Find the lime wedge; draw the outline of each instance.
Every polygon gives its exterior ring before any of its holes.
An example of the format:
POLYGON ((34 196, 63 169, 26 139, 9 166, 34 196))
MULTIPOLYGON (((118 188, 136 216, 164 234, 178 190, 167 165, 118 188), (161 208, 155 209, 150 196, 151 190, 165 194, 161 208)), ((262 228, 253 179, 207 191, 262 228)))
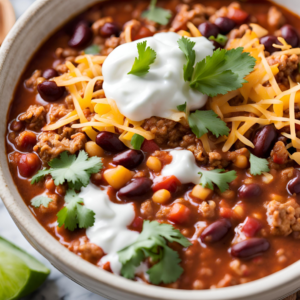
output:
POLYGON ((0 300, 7 300, 18 299, 28 295, 37 289, 46 279, 50 272, 50 270, 30 255, 6 240, 0 237, 0 300))

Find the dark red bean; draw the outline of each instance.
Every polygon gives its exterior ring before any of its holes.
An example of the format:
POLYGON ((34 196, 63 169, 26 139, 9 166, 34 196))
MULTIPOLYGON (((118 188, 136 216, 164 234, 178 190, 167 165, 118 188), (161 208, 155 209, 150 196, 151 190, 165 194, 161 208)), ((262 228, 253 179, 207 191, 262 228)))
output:
POLYGON ((27 154, 22 154, 18 162, 18 167, 19 173, 22 177, 26 177, 27 178, 32 176, 40 169, 41 163, 37 155, 33 153, 29 153, 27 154))
POLYGON ((147 140, 145 139, 141 147, 141 150, 145 152, 150 153, 157 151, 155 150, 160 150, 160 147, 154 142, 156 141, 151 140, 147 140))
POLYGON ((18 132, 22 130, 24 125, 23 122, 14 120, 11 124, 10 127, 11 130, 14 131, 18 132))
POLYGON ((48 80, 49 79, 56 77, 59 75, 58 73, 55 69, 51 68, 47 69, 43 72, 42 78, 43 77, 48 80))
POLYGON ((227 17, 220 17, 215 20, 215 24, 219 29, 222 34, 228 34, 236 25, 236 23, 231 19, 227 17))
POLYGON ((71 38, 68 43, 70 47, 77 48, 82 48, 88 45, 90 42, 93 36, 93 33, 90 27, 84 22, 82 22, 78 24, 71 38))
POLYGON ((110 37, 113 35, 118 37, 120 34, 120 30, 117 24, 112 22, 107 22, 101 27, 99 32, 101 36, 105 38, 110 37))
POLYGON ((113 158, 113 163, 117 165, 121 165, 125 167, 125 168, 132 169, 136 167, 141 164, 144 158, 142 151, 136 150, 128 150, 124 152, 117 155, 113 158))
POLYGON ((294 173, 295 177, 288 182, 287 187, 288 192, 292 195, 295 194, 299 194, 300 192, 300 171, 298 170, 294 170, 294 173))
POLYGON ((268 250, 270 246, 269 242, 264 238, 251 238, 246 240, 245 240, 236 244, 231 247, 231 255, 234 257, 238 258, 247 259, 259 254, 268 250))
POLYGON ((98 145, 105 150, 111 152, 121 152, 127 149, 127 148, 119 139, 118 135, 114 134, 115 133, 108 132, 102 131, 104 132, 101 132, 97 135, 96 140, 97 145, 98 145))
POLYGON ((253 154, 261 158, 267 158, 270 154, 271 150, 276 142, 278 137, 277 131, 273 125, 266 125, 257 131, 254 137, 253 142, 255 148, 251 150, 253 154))
POLYGON ((220 32, 219 28, 216 25, 209 22, 205 22, 201 24, 200 24, 198 28, 202 35, 208 38, 212 36, 217 37, 220 32))
POLYGON ((298 47, 299 45, 299 36, 296 30, 293 26, 289 25, 286 25, 281 28, 281 35, 289 45, 290 45, 294 48, 298 47))
POLYGON ((140 197, 145 196, 146 198, 148 193, 152 191, 151 187, 152 185, 152 180, 148 178, 144 177, 140 178, 137 178, 127 185, 119 190, 118 195, 120 197, 132 198, 135 197, 140 197))
POLYGON ((60 87, 53 81, 45 81, 39 84, 38 83, 37 89, 40 95, 44 100, 49 102, 53 102, 57 101, 64 95, 65 89, 64 87, 60 87))
POLYGON ((202 242, 205 243, 211 243, 220 241, 223 237, 225 237, 231 228, 231 222, 227 219, 221 219, 211 224, 207 227, 205 228, 200 237, 202 242))
POLYGON ((265 50, 272 54, 273 53, 280 50, 274 47, 273 48, 273 44, 282 45, 279 41, 277 37, 275 36, 270 35, 268 36, 262 37, 259 42, 265 46, 265 50))
POLYGON ((243 185, 239 188, 238 193, 238 197, 242 199, 249 199, 253 198, 258 197, 262 194, 262 190, 260 186, 257 184, 254 183, 250 184, 243 185))

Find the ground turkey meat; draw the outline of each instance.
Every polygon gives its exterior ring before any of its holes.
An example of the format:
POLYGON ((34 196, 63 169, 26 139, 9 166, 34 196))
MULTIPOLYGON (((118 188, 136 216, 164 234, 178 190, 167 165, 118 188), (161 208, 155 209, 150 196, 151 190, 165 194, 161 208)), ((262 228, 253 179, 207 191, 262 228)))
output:
POLYGON ((289 87, 288 77, 293 75, 294 72, 298 70, 298 67, 300 60, 299 56, 295 54, 290 55, 286 55, 285 54, 281 55, 271 56, 267 57, 268 64, 270 65, 270 66, 278 64, 279 72, 276 76, 276 79, 278 83, 283 83, 286 87, 290 88, 289 87))
POLYGON ((271 234, 276 235, 281 235, 285 236, 289 235, 293 231, 300 231, 300 207, 297 202, 293 198, 285 203, 283 203, 273 200, 267 204, 267 210, 268 222, 271 228, 271 234))
POLYGON ((72 109, 68 109, 64 104, 52 104, 49 110, 48 116, 51 123, 54 123, 60 119, 65 116, 72 111, 72 109))
POLYGON ((143 125, 143 128, 148 131, 149 131, 155 135, 155 142, 159 145, 163 145, 171 148, 182 147, 192 151, 196 159, 197 160, 202 162, 205 161, 207 156, 203 147, 201 140, 197 139, 195 135, 191 131, 188 125, 183 125, 180 123, 167 119, 156 117, 152 117, 147 119, 143 125))
POLYGON ((38 154, 43 161, 47 162, 60 155, 61 152, 67 151, 72 154, 74 154, 78 151, 84 148, 86 141, 86 137, 84 133, 79 133, 71 134, 75 132, 70 128, 64 128, 62 133, 58 134, 54 132, 44 132, 40 134, 38 138, 38 142, 35 146, 34 149, 38 154))
POLYGON ((280 10, 273 6, 269 9, 268 14, 268 22, 269 26, 274 28, 277 29, 278 29, 283 26, 286 22, 285 18, 280 10))
POLYGON ((286 168, 286 163, 288 162, 289 158, 289 153, 286 148, 284 143, 281 141, 277 141, 272 151, 271 152, 271 157, 273 162, 277 164, 284 165, 286 168))
POLYGON ((31 105, 27 110, 26 112, 21 115, 20 115, 18 119, 27 123, 28 125, 27 124, 28 129, 39 131, 46 123, 46 111, 44 107, 42 106, 35 105, 31 105))
POLYGON ((26 88, 34 90, 36 90, 38 82, 38 77, 39 79, 42 75, 42 74, 41 70, 36 70, 29 79, 26 80, 25 83, 26 88))

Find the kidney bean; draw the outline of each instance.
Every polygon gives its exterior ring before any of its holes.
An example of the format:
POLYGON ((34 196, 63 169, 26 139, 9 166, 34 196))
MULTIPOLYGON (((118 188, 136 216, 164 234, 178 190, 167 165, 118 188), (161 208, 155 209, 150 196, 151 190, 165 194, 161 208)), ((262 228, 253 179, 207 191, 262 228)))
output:
POLYGON ((236 23, 231 19, 227 17, 220 17, 215 20, 215 24, 219 29, 222 34, 228 34, 236 25, 236 23))
POLYGON ((113 163, 117 165, 121 165, 125 167, 125 168, 132 169, 140 165, 144 158, 142 151, 136 150, 128 150, 124 152, 117 155, 113 158, 113 163))
POLYGON ((124 187, 120 189, 118 193, 117 193, 119 197, 126 197, 130 198, 137 197, 145 196, 145 198, 150 191, 151 193, 152 180, 148 178, 144 177, 142 177, 134 180, 130 183, 124 187))
POLYGON ((273 48, 273 44, 282 45, 279 41, 277 37, 275 36, 270 35, 268 36, 262 37, 259 42, 265 46, 265 50, 272 54, 273 53, 279 50, 274 47, 273 48))
POLYGON ((98 145, 105 150, 111 152, 120 152, 125 150, 128 148, 119 140, 118 135, 114 134, 115 133, 108 132, 102 131, 104 132, 101 132, 97 135, 96 140, 97 145, 98 145))
POLYGON ((33 176, 39 169, 41 165, 41 163, 37 155, 33 153, 28 153, 26 154, 22 154, 19 160, 17 165, 18 165, 19 174, 23 177, 27 177, 26 178, 33 176))
POLYGON ((133 39, 134 41, 140 39, 147 37, 153 36, 153 32, 149 29, 148 28, 143 26, 143 28, 142 26, 136 35, 135 35, 133 39))
POLYGON ((281 35, 285 40, 288 44, 289 44, 294 48, 299 46, 299 38, 298 34, 296 30, 293 26, 290 25, 286 25, 281 28, 281 35))
POLYGON ((198 28, 202 35, 208 38, 212 36, 217 37, 217 36, 220 32, 219 28, 216 25, 209 22, 203 22, 205 23, 201 23, 198 28))
POLYGON ((295 194, 299 194, 300 192, 300 171, 298 170, 294 170, 294 173, 295 177, 288 182, 287 187, 288 192, 292 195, 295 194))
POLYGON ((107 22, 101 27, 99 32, 101 36, 105 38, 109 37, 113 35, 117 37, 120 35, 120 30, 117 24, 112 22, 107 22))
POLYGON ((66 88, 57 86, 57 84, 53 81, 45 81, 39 84, 38 83, 37 89, 40 95, 45 101, 52 102, 58 101, 63 95, 65 91, 65 89, 66 88))
POLYGON ((93 36, 93 33, 91 29, 88 25, 88 24, 84 22, 80 22, 75 29, 75 30, 68 44, 70 47, 77 48, 82 48, 88 45, 91 40, 93 36))
POLYGON ((11 123, 10 128, 11 130, 17 132, 21 131, 22 130, 24 125, 23 122, 15 120, 11 123))
POLYGON ((141 150, 148 153, 152 153, 156 151, 156 150, 160 150, 160 147, 152 140, 147 140, 145 139, 141 147, 141 150))
POLYGON ((48 80, 49 79, 56 77, 59 75, 57 71, 55 69, 51 68, 47 69, 43 72, 42 77, 43 77, 48 80))
POLYGON ((246 240, 245 240, 236 244, 231 247, 231 255, 237 258, 240 258, 247 259, 259 254, 268 250, 270 246, 269 242, 264 238, 251 238, 246 240))
POLYGON ((243 185, 239 188, 238 193, 238 197, 242 199, 248 199, 258 197, 262 194, 262 191, 261 187, 257 184, 254 183, 250 184, 243 185))
POLYGON ((204 243, 212 243, 220 241, 223 237, 225 237, 231 228, 231 222, 227 219, 221 219, 211 224, 207 227, 205 228, 200 237, 201 241, 204 243))
POLYGON ((269 156, 270 153, 272 148, 277 140, 278 137, 277 132, 274 126, 272 125, 266 125, 257 131, 253 140, 253 143, 255 147, 252 151, 253 154, 261 158, 265 158, 269 156))

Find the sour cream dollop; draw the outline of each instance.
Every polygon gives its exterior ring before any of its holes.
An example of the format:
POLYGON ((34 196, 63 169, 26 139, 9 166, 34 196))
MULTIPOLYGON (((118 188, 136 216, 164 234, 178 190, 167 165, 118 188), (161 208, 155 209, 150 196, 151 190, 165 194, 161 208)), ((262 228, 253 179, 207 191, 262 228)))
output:
MULTIPOLYGON (((166 118, 170 117, 177 110, 177 106, 186 102, 189 110, 199 109, 205 105, 208 98, 207 96, 189 87, 189 83, 184 81, 183 74, 183 67, 186 63, 186 59, 184 53, 180 50, 177 42, 182 36, 172 32, 160 33, 153 36, 129 43, 121 45, 111 52, 103 64, 102 72, 104 77, 104 82, 103 87, 106 97, 115 100, 120 112, 129 119, 135 121, 140 121, 155 116, 166 118), (128 75, 138 54, 137 48, 137 44, 147 40, 147 47, 151 47, 156 53, 156 59, 154 63, 150 65, 149 73, 143 76, 128 75)), ((196 43, 194 47, 196 54, 196 62, 203 60, 207 56, 212 55, 214 47, 212 43, 204 37, 189 38, 196 43)))
POLYGON ((198 174, 201 170, 197 165, 194 156, 192 152, 188 150, 173 150, 168 153, 173 157, 171 163, 165 166, 162 170, 161 174, 163 177, 168 176, 172 176, 172 175, 176 176, 179 181, 183 184, 192 183, 199 184, 200 180, 200 175, 198 174))
POLYGON ((121 264, 117 252, 135 242, 139 235, 139 233, 128 229, 127 226, 133 222, 135 215, 133 204, 116 204, 110 201, 109 197, 106 190, 102 190, 96 186, 90 183, 88 186, 82 189, 78 196, 84 199, 84 205, 95 212, 95 221, 94 225, 86 230, 86 234, 90 241, 102 248, 106 255, 101 259, 100 263, 103 264, 108 261, 110 262, 110 266, 113 272, 120 275, 121 264))

